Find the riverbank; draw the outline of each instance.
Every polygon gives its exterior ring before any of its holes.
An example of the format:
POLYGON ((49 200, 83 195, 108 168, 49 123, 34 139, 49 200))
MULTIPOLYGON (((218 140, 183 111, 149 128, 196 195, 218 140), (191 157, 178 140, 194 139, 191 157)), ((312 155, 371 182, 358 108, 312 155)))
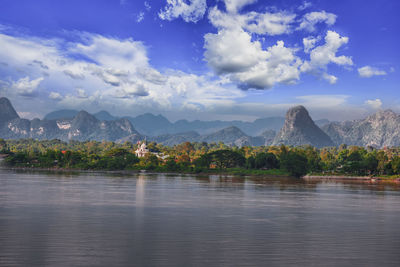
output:
POLYGON ((390 176, 384 176, 380 177, 372 176, 356 176, 336 175, 323 175, 314 174, 310 175, 306 175, 302 177, 303 179, 308 180, 333 180, 354 181, 369 181, 376 182, 383 181, 388 182, 386 181, 399 182, 400 184, 400 178, 397 176, 392 177, 390 176))
POLYGON ((140 173, 153 174, 158 174, 162 173, 174 175, 174 174, 179 175, 183 174, 186 175, 213 175, 234 176, 249 177, 272 178, 294 178, 286 172, 282 170, 277 169, 265 170, 252 170, 236 168, 217 170, 219 169, 208 169, 188 171, 172 171, 152 169, 153 170, 139 169, 113 170, 98 169, 94 170, 80 169, 54 168, 25 167, 13 167, 2 165, 0 168, 9 170, 22 171, 38 171, 43 172, 66 173, 101 173, 113 175, 131 175, 140 173))
MULTIPOLYGON (((136 170, 94 170, 76 169, 54 168, 39 168, 13 167, 1 166, 1 169, 5 169, 17 171, 28 171, 47 172, 65 174, 80 174, 85 173, 129 176, 142 173, 143 174, 157 174, 180 175, 210 175, 233 176, 245 178, 252 177, 270 179, 268 178, 293 179, 299 179, 285 173, 283 170, 259 170, 233 169, 219 170, 213 169, 194 172, 184 171, 178 171, 136 170)), ((311 175, 306 175, 300 178, 301 179, 311 181, 321 181, 325 180, 332 181, 370 182, 379 183, 381 182, 400 183, 400 178, 396 177, 380 177, 358 176, 332 175, 318 175, 315 174, 311 175)))

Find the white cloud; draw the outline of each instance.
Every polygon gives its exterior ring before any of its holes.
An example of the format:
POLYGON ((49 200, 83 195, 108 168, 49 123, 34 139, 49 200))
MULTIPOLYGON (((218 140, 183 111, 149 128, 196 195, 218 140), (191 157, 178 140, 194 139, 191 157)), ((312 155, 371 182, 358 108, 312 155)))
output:
POLYGON ((144 1, 144 5, 146 10, 149 11, 150 11, 152 7, 151 6, 149 3, 150 2, 144 1))
POLYGON ((208 17, 212 25, 220 29, 236 29, 241 28, 249 32, 254 33, 261 35, 265 34, 272 35, 278 35, 288 33, 291 31, 291 25, 295 20, 296 15, 291 13, 281 11, 281 12, 270 13, 270 12, 261 13, 255 12, 250 12, 243 14, 236 14, 226 13, 221 11, 216 7, 210 8, 208 17))
POLYGON ((92 34, 87 34, 82 37, 88 39, 87 43, 77 43, 70 48, 71 52, 81 54, 91 59, 99 65, 114 69, 133 72, 140 68, 149 67, 146 47, 144 46, 142 42, 135 41, 131 38, 122 40, 112 38, 108 38, 104 36, 92 34))
POLYGON ((322 11, 320 12, 311 12, 306 14, 302 17, 301 22, 298 28, 296 29, 301 30, 306 30, 310 32, 312 32, 316 31, 316 24, 321 23, 325 23, 329 26, 335 24, 337 16, 335 14, 326 12, 327 11, 322 11))
POLYGON ((341 66, 349 66, 353 65, 352 58, 344 55, 340 56, 336 55, 340 47, 348 43, 348 37, 342 37, 337 33, 333 31, 328 31, 325 37, 325 44, 316 47, 310 51, 310 61, 305 61, 301 67, 301 71, 311 73, 320 77, 328 81, 332 84, 336 83, 337 77, 334 76, 327 73, 327 66, 332 63, 341 66))
POLYGON ((266 52, 262 50, 260 42, 256 41, 251 42, 251 35, 240 29, 232 30, 222 30, 215 34, 208 33, 204 36, 205 42, 204 47, 206 50, 204 55, 207 62, 218 74, 239 72, 244 71, 255 65, 259 62, 265 60, 267 56, 266 52))
POLYGON ((333 31, 328 31, 325 37, 325 44, 317 47, 310 52, 311 65, 318 66, 325 66, 330 63, 334 63, 338 65, 352 65, 353 63, 351 58, 346 56, 336 56, 338 49, 342 46, 348 43, 348 37, 342 37, 337 33, 333 31))
POLYGON ((70 69, 67 69, 63 71, 64 74, 72 78, 73 79, 81 79, 81 80, 85 78, 85 76, 81 73, 83 72, 75 71, 74 71, 70 69))
POLYGON ((382 106, 382 101, 380 99, 377 99, 373 100, 369 100, 365 101, 365 104, 369 106, 374 109, 380 109, 382 106))
POLYGON ((224 0, 226 8, 227 11, 231 13, 236 13, 241 10, 244 6, 257 2, 257 0, 224 0))
POLYGON ((62 100, 63 98, 61 94, 57 92, 50 92, 49 97, 50 99, 58 101, 62 100))
MULTIPOLYGON (((325 37, 325 44, 316 47, 322 36, 315 37, 310 36, 303 39, 304 51, 310 54, 310 61, 303 61, 296 55, 297 49, 285 47, 283 41, 278 41, 277 45, 264 48, 259 39, 266 41, 264 35, 278 35, 292 33, 296 20, 296 14, 284 11, 269 12, 261 13, 251 11, 242 13, 236 12, 243 6, 235 4, 248 4, 248 1, 226 1, 227 5, 231 4, 227 12, 220 11, 217 6, 210 8, 208 17, 212 25, 218 29, 217 33, 209 33, 204 36, 205 42, 204 46, 205 50, 204 57, 212 69, 219 75, 223 74, 228 75, 231 81, 238 83, 241 88, 268 89, 279 83, 294 84, 299 80, 302 72, 311 73, 333 84, 339 79, 335 76, 327 73, 327 66, 331 63, 342 66, 351 66, 353 63, 351 58, 347 56, 337 56, 338 49, 348 42, 348 37, 342 37, 334 31, 328 31, 325 37), (261 38, 255 38, 254 34, 258 34, 261 38), (279 50, 279 53, 274 53, 279 50)), ((329 25, 335 24, 336 15, 323 11, 307 13, 301 20, 299 28, 313 30, 316 23, 324 22, 329 25)))
POLYGON ((278 35, 290 32, 290 24, 293 23, 296 16, 295 14, 285 12, 281 12, 271 13, 267 12, 263 13, 251 12, 246 15, 245 20, 246 24, 244 26, 245 29, 250 32, 259 34, 278 35))
POLYGON ((330 84, 334 84, 337 82, 338 78, 335 76, 327 73, 323 73, 322 76, 322 78, 329 82, 330 84))
POLYGON ((158 14, 160 19, 171 21, 179 17, 180 17, 186 22, 193 22, 195 23, 202 19, 206 11, 207 7, 206 0, 191 0, 187 1, 181 0, 167 0, 167 5, 158 14))
POLYGON ((208 33, 205 37, 205 58, 209 65, 213 68, 216 73, 229 75, 231 80, 239 83, 242 88, 269 89, 277 83, 284 83, 288 84, 295 83, 299 78, 299 67, 301 64, 301 60, 295 56, 295 50, 290 48, 285 47, 283 41, 278 41, 276 45, 270 47, 266 50, 262 49, 260 42, 251 40, 250 34, 241 29, 229 30, 224 29, 215 34, 208 33))
POLYGON ((309 37, 303 38, 303 42, 304 50, 305 53, 309 53, 315 46, 316 44, 320 39, 320 37, 314 38, 316 37, 310 36, 309 37))
POLYGON ((370 66, 363 66, 365 67, 358 68, 358 72, 360 77, 367 78, 369 78, 373 76, 378 76, 387 75, 387 73, 385 71, 381 70, 378 69, 370 66))
POLYGON ((99 105, 103 109, 114 111, 119 114, 135 114, 147 112, 171 112, 193 110, 194 106, 199 112, 224 104, 235 104, 235 99, 244 97, 244 93, 231 84, 225 79, 206 74, 202 75, 196 75, 174 70, 165 70, 163 74, 149 64, 146 47, 140 42, 129 39, 120 40, 95 34, 86 33, 81 35, 82 41, 63 43, 61 39, 56 41, 24 36, 18 37, 0 34, 0 47, 4 47, 8 50, 0 49, 0 62, 7 62, 7 66, 2 69, 4 77, 8 77, 16 82, 6 82, 1 87, 12 102, 29 109, 32 104, 31 100, 19 97, 18 94, 29 95, 35 95, 40 82, 40 94, 36 94, 35 109, 42 113, 62 108, 84 109, 90 111, 99 110, 99 105), (49 75, 40 76, 45 70, 49 75), (48 89, 57 87, 57 92, 48 89), (31 75, 21 77, 21 73, 31 75), (40 99, 44 94, 46 99, 40 99), (48 66, 44 70, 42 66, 48 66))
POLYGON ((28 77, 24 77, 15 82, 13 82, 11 86, 12 88, 18 95, 23 96, 27 96, 31 97, 37 94, 36 89, 37 89, 39 85, 44 79, 43 77, 40 77, 36 79, 30 80, 30 78, 28 77))
POLYGON ((140 12, 137 16, 136 18, 136 22, 139 23, 143 21, 145 17, 145 13, 144 12, 140 12))
POLYGON ((235 74, 232 77, 240 83, 242 88, 246 89, 250 88, 261 89, 268 89, 279 83, 288 84, 293 84, 297 82, 300 74, 299 67, 302 62, 295 54, 295 50, 290 48, 285 47, 283 41, 278 41, 276 45, 270 47, 265 51, 266 57, 265 61, 261 61, 246 71, 235 74))
POLYGON ((80 88, 76 88, 77 93, 77 97, 80 98, 88 98, 88 96, 85 91, 84 89, 80 88))
POLYGON ((312 3, 310 2, 304 1, 303 4, 298 7, 299 10, 302 11, 312 6, 312 3))

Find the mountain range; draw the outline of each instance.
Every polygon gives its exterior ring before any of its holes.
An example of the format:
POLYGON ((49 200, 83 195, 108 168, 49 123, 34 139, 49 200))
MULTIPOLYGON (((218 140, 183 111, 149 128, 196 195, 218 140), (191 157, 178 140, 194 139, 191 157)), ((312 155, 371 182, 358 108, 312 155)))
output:
MULTIPOLYGON (((161 115, 155 115, 150 113, 146 113, 135 117, 126 116, 121 118, 128 119, 140 133, 149 136, 153 136, 191 132, 194 131, 200 134, 210 134, 228 127, 234 126, 239 128, 246 134, 250 136, 256 136, 261 134, 265 131, 270 130, 279 131, 283 124, 285 119, 282 117, 271 117, 258 119, 253 122, 233 121, 223 121, 219 120, 207 121, 194 120, 196 121, 179 120, 175 122, 170 122, 168 119, 161 115)), ((72 119, 80 112, 76 110, 58 110, 45 115, 44 119, 47 120, 72 119)), ((109 121, 116 120, 120 118, 112 115, 106 111, 101 111, 93 114, 93 116, 102 121, 109 121)))
POLYGON ((390 110, 380 111, 363 119, 353 121, 333 122, 326 120, 313 121, 305 107, 297 106, 289 109, 285 117, 272 117, 255 120, 254 122, 230 121, 193 121, 181 120, 173 123, 161 115, 155 115, 148 113, 134 117, 116 117, 103 110, 92 115, 86 111, 66 110, 59 110, 47 114, 43 120, 37 119, 29 120, 20 118, 10 102, 7 98, 3 97, 0 100, 0 138, 10 139, 27 138, 42 140, 46 139, 75 140, 106 140, 118 142, 136 142, 145 138, 150 141, 154 141, 170 146, 185 142, 222 142, 228 145, 242 146, 249 145, 257 146, 264 145, 278 145, 283 144, 296 146, 309 144, 316 147, 337 146, 341 144, 364 146, 372 146, 378 148, 400 146, 400 115, 390 110))
MULTIPOLYGON (((234 121, 223 121, 219 120, 207 121, 194 120, 196 121, 179 120, 175 122, 170 122, 168 119, 161 115, 155 115, 150 113, 147 113, 134 117, 127 116, 123 117, 129 120, 134 126, 136 130, 141 133, 148 136, 155 136, 171 134, 180 134, 194 131, 200 134, 210 134, 228 127, 234 126, 238 128, 247 135, 252 136, 261 136, 265 131, 272 130, 276 132, 280 130, 284 124, 285 118, 283 117, 269 117, 258 119, 252 122, 234 121)), ((79 112, 78 110, 70 110, 59 110, 46 114, 44 118, 46 120, 73 119, 79 112)), ((109 121, 116 120, 120 118, 112 115, 106 111, 100 111, 92 115, 101 121, 109 121)), ((330 122, 327 119, 317 120, 315 122, 319 127, 330 122)))

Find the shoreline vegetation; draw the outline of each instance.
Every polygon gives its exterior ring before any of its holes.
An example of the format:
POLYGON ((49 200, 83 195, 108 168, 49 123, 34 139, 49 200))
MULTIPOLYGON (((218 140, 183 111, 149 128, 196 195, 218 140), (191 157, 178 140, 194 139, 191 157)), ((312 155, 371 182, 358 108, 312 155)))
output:
POLYGON ((310 146, 292 147, 283 145, 279 146, 243 147, 229 147, 221 143, 183 143, 170 148, 153 142, 147 144, 148 152, 144 157, 136 157, 135 152, 140 145, 127 142, 120 144, 109 142, 86 141, 86 142, 53 140, 39 141, 31 139, 7 140, 0 139, 0 160, 4 167, 17 170, 36 170, 66 172, 101 172, 130 174, 139 172, 182 174, 251 176, 268 178, 277 177, 300 177, 306 180, 326 179, 333 180, 386 181, 400 182, 400 148, 395 148, 378 150, 373 148, 366 148, 353 146, 349 147, 342 145, 338 148, 330 147, 318 149, 310 146))

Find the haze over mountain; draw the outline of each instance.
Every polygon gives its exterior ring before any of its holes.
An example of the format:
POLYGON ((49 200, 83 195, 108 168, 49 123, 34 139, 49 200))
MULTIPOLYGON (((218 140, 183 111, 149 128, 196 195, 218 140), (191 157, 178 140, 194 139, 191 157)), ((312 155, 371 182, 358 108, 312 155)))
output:
POLYGON ((116 118, 104 110, 93 115, 85 111, 74 112, 74 110, 58 111, 49 114, 46 118, 59 118, 57 119, 37 119, 29 120, 20 118, 8 99, 3 97, 0 101, 0 138, 12 139, 25 138, 32 138, 42 140, 46 139, 77 140, 81 141, 90 140, 106 140, 118 142, 136 142, 145 138, 150 141, 154 141, 170 146, 185 142, 222 142, 228 145, 242 146, 249 145, 257 146, 262 145, 276 145, 283 144, 296 146, 308 144, 316 147, 337 146, 343 143, 348 145, 371 146, 379 148, 386 146, 400 146, 400 115, 390 110, 380 111, 361 120, 341 122, 330 122, 323 126, 321 130, 311 118, 307 110, 302 106, 297 106, 288 110, 284 124, 277 135, 275 130, 280 118, 270 118, 260 119, 253 122, 227 121, 179 121, 172 123, 161 115, 154 115, 149 113, 134 117, 116 118), (249 135, 241 128, 231 124, 236 124, 253 133, 262 129, 268 129, 254 136, 249 135), (194 128, 203 126, 201 133, 194 131, 176 131, 192 127, 194 128), (165 129, 163 134, 143 134, 138 129, 144 129, 148 132, 160 133, 165 129), (76 115, 68 118, 72 114, 76 115))
POLYGON ((120 119, 112 121, 101 121, 92 115, 85 111, 80 111, 72 118, 52 120, 43 120, 35 119, 31 121, 26 119, 21 119, 15 111, 8 99, 4 98, 0 98, 0 137, 9 139, 13 138, 32 138, 42 140, 47 139, 74 140, 84 141, 85 140, 104 140, 117 141, 128 136, 136 136, 139 141, 142 137, 133 127, 129 120, 125 119, 120 119))
MULTIPOLYGON (((203 121, 197 120, 193 121, 183 120, 179 120, 173 123, 163 116, 161 115, 154 115, 150 113, 146 113, 135 117, 126 116, 122 117, 127 119, 134 125, 136 130, 141 133, 150 136, 155 136, 169 134, 185 133, 194 131, 200 134, 210 134, 228 127, 234 126, 238 128, 246 134, 250 136, 258 136, 268 130, 279 131, 284 122, 284 117, 270 117, 258 119, 252 122, 234 121, 222 121, 218 120, 210 121, 203 121)), ((62 119, 67 118, 72 119, 80 111, 74 110, 58 110, 45 115, 44 119, 62 119)), ((112 115, 106 111, 102 111, 92 114, 99 120, 115 120, 119 118, 112 115)), ((325 123, 330 121, 327 120, 320 120, 325 123)))

